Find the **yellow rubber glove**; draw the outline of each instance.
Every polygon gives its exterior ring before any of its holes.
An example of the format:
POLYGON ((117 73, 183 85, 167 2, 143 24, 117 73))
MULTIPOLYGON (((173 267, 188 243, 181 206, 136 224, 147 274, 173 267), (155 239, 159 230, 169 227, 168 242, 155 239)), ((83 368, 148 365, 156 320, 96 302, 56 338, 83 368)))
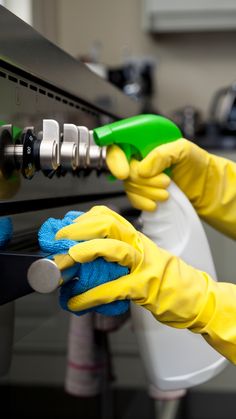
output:
POLYGON ((138 163, 138 171, 140 176, 149 179, 155 177, 165 169, 171 167, 171 176, 173 180, 187 196, 199 215, 208 223, 215 228, 233 238, 236 238, 236 164, 230 160, 210 154, 193 143, 185 139, 180 139, 178 141, 163 145, 153 150, 142 162, 138 163))
POLYGON ((83 263, 91 261, 99 257, 129 267, 130 272, 128 275, 94 288, 69 300, 68 308, 73 311, 78 311, 117 300, 129 299, 151 311, 160 322, 176 328, 187 328, 197 333, 201 333, 208 342, 219 352, 236 364, 236 285, 216 282, 207 274, 191 267, 175 256, 159 248, 144 235, 137 231, 129 222, 119 215, 106 207, 98 206, 81 216, 72 224, 60 230, 56 235, 56 239, 89 240, 69 248, 68 254, 64 258, 60 256, 59 267, 64 270, 77 262, 83 263))
POLYGON ((106 162, 108 167, 113 175, 117 178, 124 181, 124 187, 127 195, 133 207, 148 211, 152 211, 157 207, 156 201, 161 202, 167 200, 170 195, 166 189, 170 183, 170 179, 166 174, 162 173, 152 177, 146 178, 140 176, 138 171, 139 163, 136 159, 132 159, 129 166, 126 156, 122 150, 122 149, 115 145, 113 145, 108 148, 106 162))

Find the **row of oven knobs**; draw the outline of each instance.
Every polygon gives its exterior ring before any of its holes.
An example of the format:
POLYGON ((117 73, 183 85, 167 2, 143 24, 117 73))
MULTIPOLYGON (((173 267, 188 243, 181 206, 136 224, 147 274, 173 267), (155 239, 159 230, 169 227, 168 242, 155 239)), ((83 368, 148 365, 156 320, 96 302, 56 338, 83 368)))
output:
POLYGON ((64 124, 62 133, 61 134, 59 124, 56 120, 46 119, 43 122, 43 127, 41 132, 36 134, 33 127, 26 127, 18 141, 13 142, 12 135, 12 126, 9 125, 1 127, 0 138, 0 160, 1 170, 6 177, 11 171, 16 169, 21 171, 24 177, 30 179, 34 176, 35 172, 40 170, 49 176, 57 171, 72 172, 95 169, 98 171, 102 171, 106 170, 106 147, 100 147, 95 144, 93 137, 93 132, 86 127, 69 124, 64 124))

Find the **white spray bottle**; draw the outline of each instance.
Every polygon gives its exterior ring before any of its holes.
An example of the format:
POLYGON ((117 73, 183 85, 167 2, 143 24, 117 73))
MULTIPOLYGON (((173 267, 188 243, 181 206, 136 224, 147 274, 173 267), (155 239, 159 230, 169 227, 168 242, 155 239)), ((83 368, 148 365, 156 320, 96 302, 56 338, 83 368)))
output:
MULTIPOLYGON (((163 325, 156 320, 149 311, 132 303, 132 318, 141 356, 151 388, 166 391, 179 391, 201 383, 211 378, 221 371, 228 362, 210 346, 206 342, 202 336, 194 334, 188 330, 176 329, 163 325)), ((201 223, 194 209, 186 197, 172 181, 169 188, 170 196, 168 201, 159 204, 157 212, 151 213, 142 212, 143 232, 158 245, 178 256, 191 265, 207 272, 216 280, 216 274, 208 242, 201 223)), ((100 146, 116 144, 123 149, 128 159, 135 157, 141 159, 159 145, 177 140, 183 136, 178 127, 171 121, 161 116, 155 115, 140 115, 122 120, 97 128, 93 132, 95 143, 100 146)))
MULTIPOLYGON (((157 322, 150 312, 132 303, 132 318, 140 352, 150 387, 150 391, 154 394, 154 388, 166 391, 174 391, 188 388, 204 382, 212 378, 221 371, 227 365, 227 361, 208 344, 201 335, 194 334, 186 329, 175 329, 157 322)), ((212 278, 216 280, 216 274, 207 238, 202 225, 194 209, 182 191, 172 181, 169 187, 170 198, 167 202, 159 203, 157 211, 153 213, 143 212, 141 218, 143 232, 158 245, 179 257, 189 264, 210 274, 212 278)))

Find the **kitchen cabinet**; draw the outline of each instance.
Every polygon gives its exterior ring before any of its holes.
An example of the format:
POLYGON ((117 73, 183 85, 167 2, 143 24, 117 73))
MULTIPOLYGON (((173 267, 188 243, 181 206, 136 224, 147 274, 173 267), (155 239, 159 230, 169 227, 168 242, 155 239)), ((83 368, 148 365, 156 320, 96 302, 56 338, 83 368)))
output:
POLYGON ((148 31, 156 33, 186 32, 224 30, 231 30, 236 29, 236 0, 176 0, 142 0, 142 12, 143 28, 148 31))

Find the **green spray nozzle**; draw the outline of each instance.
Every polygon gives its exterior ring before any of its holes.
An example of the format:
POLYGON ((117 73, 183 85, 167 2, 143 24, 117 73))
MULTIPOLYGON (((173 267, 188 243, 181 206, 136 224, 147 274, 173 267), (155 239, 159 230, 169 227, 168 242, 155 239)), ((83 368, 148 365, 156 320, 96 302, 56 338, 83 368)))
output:
POLYGON ((121 147, 125 153, 129 162, 132 156, 133 157, 140 160, 144 158, 148 153, 158 146, 167 143, 174 141, 182 137, 181 131, 179 129, 173 122, 162 116, 151 114, 142 114, 140 115, 125 119, 94 129, 94 139, 97 145, 104 146, 115 144, 121 147))
MULTIPOLYGON (((14 141, 18 139, 22 132, 22 129, 15 126, 12 126, 12 133, 13 139, 14 141)), ((0 126, 9 125, 4 121, 0 120, 0 126)))

